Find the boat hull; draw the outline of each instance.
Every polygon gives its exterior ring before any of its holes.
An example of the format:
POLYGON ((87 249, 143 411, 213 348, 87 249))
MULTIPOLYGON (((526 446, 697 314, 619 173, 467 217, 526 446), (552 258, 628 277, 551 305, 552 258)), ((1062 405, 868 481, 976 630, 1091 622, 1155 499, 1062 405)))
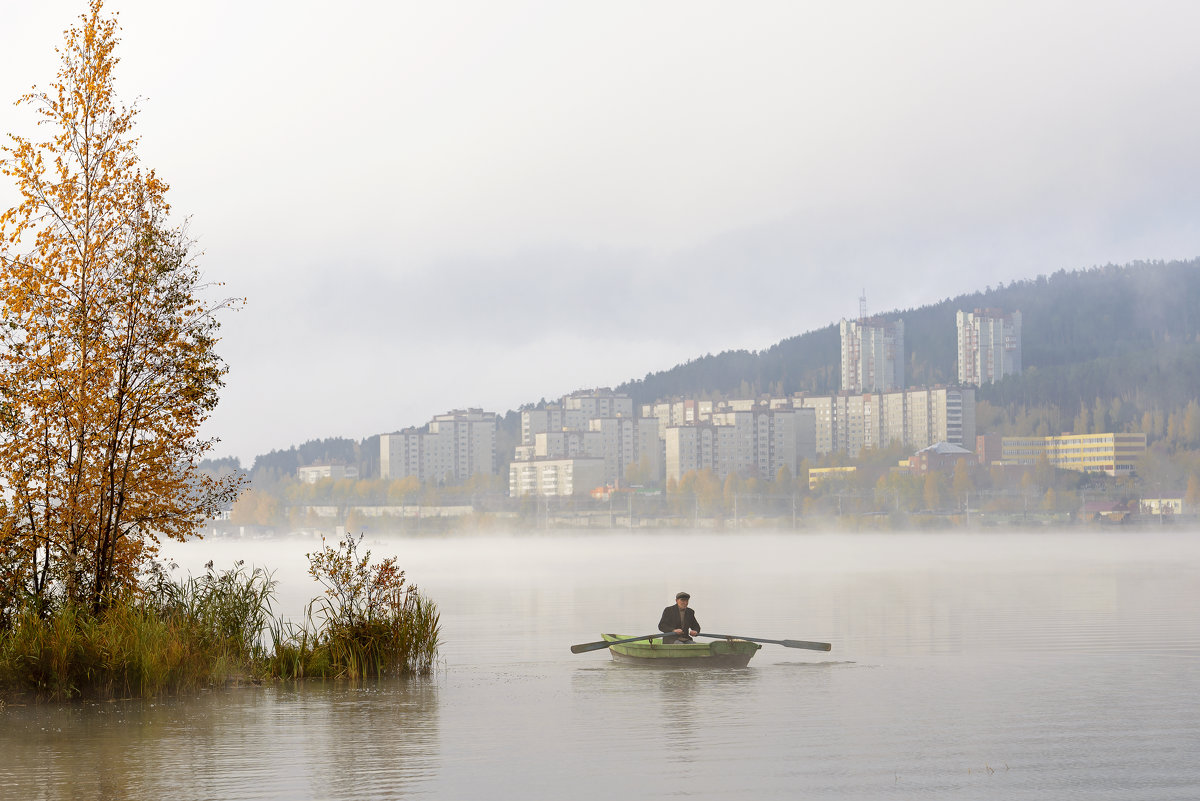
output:
MULTIPOLYGON (((610 646, 609 650, 614 661, 656 667, 746 667, 753 656, 761 648, 759 644, 742 640, 717 640, 710 642, 676 643, 663 644, 661 637, 649 640, 610 646)), ((625 639, 629 635, 601 634, 603 639, 610 641, 625 639)))

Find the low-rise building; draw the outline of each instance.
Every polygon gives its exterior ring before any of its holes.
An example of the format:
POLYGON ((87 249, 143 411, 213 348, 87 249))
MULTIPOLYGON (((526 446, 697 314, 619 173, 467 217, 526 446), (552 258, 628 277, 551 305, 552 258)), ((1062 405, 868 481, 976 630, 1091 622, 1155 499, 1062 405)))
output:
POLYGON ((1095 434, 1070 434, 1042 437, 1002 437, 1002 463, 1006 465, 1032 466, 1042 457, 1053 467, 1084 472, 1102 472, 1111 476, 1127 476, 1132 473, 1136 462, 1146 451, 1146 435, 1142 433, 1099 433, 1095 434))
POLYGON ((605 467, 603 458, 536 458, 530 461, 510 463, 509 485, 511 497, 576 497, 589 495, 595 488, 604 486, 605 467))
POLYGON ((1139 511, 1143 514, 1158 516, 1177 516, 1185 513, 1184 499, 1180 497, 1173 498, 1139 498, 1139 511))
POLYGON ((326 464, 322 465, 312 465, 298 468, 297 475, 299 480, 308 483, 314 483, 323 479, 356 479, 360 476, 357 467, 338 464, 326 464))
POLYGON ((975 453, 959 446, 945 442, 940 442, 918 451, 907 460, 907 468, 910 473, 918 475, 924 475, 930 472, 953 472, 960 461, 965 461, 968 467, 973 468, 976 464, 976 457, 975 453))
POLYGON ((809 468, 808 473, 809 489, 813 490, 822 483, 832 480, 844 480, 854 475, 857 471, 857 466, 844 466, 843 467, 809 468))

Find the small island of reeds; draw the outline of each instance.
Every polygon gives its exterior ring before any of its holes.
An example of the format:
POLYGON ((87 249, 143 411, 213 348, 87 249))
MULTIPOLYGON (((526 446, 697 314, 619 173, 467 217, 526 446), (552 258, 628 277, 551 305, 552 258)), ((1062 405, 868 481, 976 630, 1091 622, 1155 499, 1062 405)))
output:
POLYGON ((227 570, 215 570, 211 561, 202 575, 175 579, 162 563, 155 562, 135 589, 97 610, 71 602, 32 604, 0 610, 0 696, 43 699, 137 697, 193 692, 205 688, 279 680, 429 675, 432 671, 438 648, 439 617, 436 605, 407 580, 392 557, 372 564, 369 551, 359 553, 360 539, 349 535, 333 547, 323 541, 321 551, 308 554, 311 575, 324 587, 324 595, 310 602, 301 621, 287 621, 272 614, 277 582, 268 570, 238 562, 227 570))

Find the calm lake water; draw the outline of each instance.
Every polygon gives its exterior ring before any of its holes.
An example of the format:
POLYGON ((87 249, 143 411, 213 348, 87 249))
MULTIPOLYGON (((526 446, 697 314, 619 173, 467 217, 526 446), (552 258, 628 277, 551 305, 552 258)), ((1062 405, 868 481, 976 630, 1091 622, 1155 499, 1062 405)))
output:
MULTIPOLYGON (((25 799, 660 799, 1187 799, 1200 796, 1200 532, 1169 529, 1158 531, 976 534, 561 534, 370 540, 374 554, 398 555, 408 574, 441 608, 444 640, 437 674, 428 680, 378 682, 356 687, 330 682, 216 691, 180 699, 30 706, 0 709, 0 798, 25 799), (615 665, 605 651, 574 655, 568 648, 609 630, 634 635, 654 631, 661 609, 687 589, 703 629, 730 634, 833 642, 830 654, 765 645, 746 670, 662 670, 615 665)), ((213 539, 169 547, 182 569, 198 573, 209 558, 226 567, 238 559, 274 569, 281 582, 278 612, 295 617, 317 590, 305 574, 305 554, 320 542, 301 538, 251 541, 213 539)))

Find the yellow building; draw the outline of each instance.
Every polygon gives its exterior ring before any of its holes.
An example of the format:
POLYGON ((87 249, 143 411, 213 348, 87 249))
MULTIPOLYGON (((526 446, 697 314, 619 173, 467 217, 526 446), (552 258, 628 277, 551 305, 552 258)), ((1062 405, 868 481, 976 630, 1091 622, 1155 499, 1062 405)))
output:
POLYGON ((1132 473, 1136 460, 1146 451, 1146 435, 1142 433, 1100 433, 1079 435, 1072 434, 1044 437, 1002 437, 1002 464, 1031 466, 1043 455, 1052 467, 1083 472, 1103 472, 1111 476, 1126 476, 1132 473))
POLYGON ((856 466, 847 466, 845 467, 813 468, 808 469, 809 486, 810 490, 815 489, 819 483, 835 478, 847 478, 856 472, 856 466))

